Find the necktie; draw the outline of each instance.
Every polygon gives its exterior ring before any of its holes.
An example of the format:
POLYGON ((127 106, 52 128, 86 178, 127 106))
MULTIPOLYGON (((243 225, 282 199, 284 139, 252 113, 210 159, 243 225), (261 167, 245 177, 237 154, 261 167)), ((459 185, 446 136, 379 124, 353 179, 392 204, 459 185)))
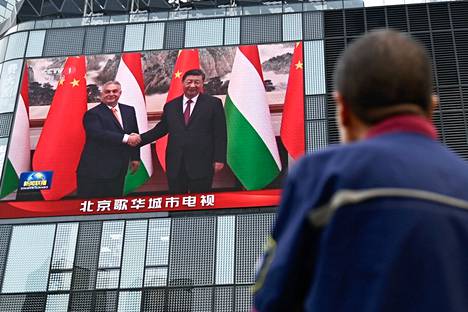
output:
POLYGON ((186 103, 187 105, 183 115, 184 115, 185 126, 186 125, 187 125, 189 121, 190 117, 190 115, 191 103, 193 102, 190 98, 186 103))
POLYGON ((112 113, 113 111, 114 116, 121 126, 123 129, 123 125, 119 115, 116 108, 114 107, 112 108, 111 109, 112 113))

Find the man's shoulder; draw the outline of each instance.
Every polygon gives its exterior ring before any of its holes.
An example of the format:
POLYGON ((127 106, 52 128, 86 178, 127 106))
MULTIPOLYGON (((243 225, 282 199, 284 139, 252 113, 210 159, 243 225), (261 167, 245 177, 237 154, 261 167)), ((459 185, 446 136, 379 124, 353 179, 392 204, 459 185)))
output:
POLYGON ((201 93, 199 96, 199 100, 197 101, 201 102, 218 103, 222 101, 217 97, 204 93, 201 93))
POLYGON ((95 106, 88 110, 87 110, 86 114, 93 114, 102 112, 103 110, 107 108, 103 103, 99 103, 99 104, 95 106))
POLYGON ((129 105, 125 104, 119 102, 118 104, 121 110, 126 110, 133 111, 135 110, 134 107, 129 105))

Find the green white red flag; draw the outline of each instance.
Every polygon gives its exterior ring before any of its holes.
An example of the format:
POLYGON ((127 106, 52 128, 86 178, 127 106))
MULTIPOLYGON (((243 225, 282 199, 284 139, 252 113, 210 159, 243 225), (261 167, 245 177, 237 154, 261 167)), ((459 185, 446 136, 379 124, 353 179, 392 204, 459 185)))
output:
POLYGON ((247 190, 255 190, 264 188, 276 178, 281 170, 281 164, 275 137, 272 126, 269 108, 267 100, 260 60, 257 46, 242 46, 237 49, 231 74, 225 106, 228 139, 227 150, 227 162, 236 176, 247 190))
MULTIPOLYGON (((141 57, 141 53, 126 53, 122 55, 115 80, 121 82, 122 94, 118 102, 134 107, 139 131, 141 133, 148 131, 148 123, 146 103, 144 93, 144 80, 142 70, 141 57)), ((146 145, 140 148, 141 165, 135 174, 127 173, 125 181, 124 194, 128 194, 146 182, 151 176, 153 172, 153 168, 150 145, 146 145)))
POLYGON ((0 197, 4 197, 17 189, 19 180, 20 173, 31 170, 30 151, 29 114, 28 73, 28 67, 26 63, 24 70, 21 88, 14 120, 13 125, 12 133, 10 137, 10 145, 1 189, 0 193, 0 197))

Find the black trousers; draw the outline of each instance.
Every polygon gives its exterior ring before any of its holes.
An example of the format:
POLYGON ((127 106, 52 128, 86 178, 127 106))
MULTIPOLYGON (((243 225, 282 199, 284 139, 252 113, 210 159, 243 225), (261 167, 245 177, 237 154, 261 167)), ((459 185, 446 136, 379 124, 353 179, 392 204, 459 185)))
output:
POLYGON ((123 191, 125 178, 125 173, 115 178, 111 179, 94 179, 94 178, 78 176, 77 179, 77 196, 80 198, 89 198, 112 197, 119 197, 123 195, 123 191))
POLYGON ((169 192, 174 194, 193 193, 205 193, 211 191, 213 178, 213 173, 209 176, 198 179, 192 179, 188 176, 186 171, 185 166, 182 165, 176 177, 175 178, 167 177, 168 179, 169 192))

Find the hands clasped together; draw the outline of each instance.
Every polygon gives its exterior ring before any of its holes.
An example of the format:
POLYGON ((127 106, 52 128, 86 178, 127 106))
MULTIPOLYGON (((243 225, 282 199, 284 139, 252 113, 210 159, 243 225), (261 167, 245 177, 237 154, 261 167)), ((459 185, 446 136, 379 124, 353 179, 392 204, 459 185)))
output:
POLYGON ((127 143, 129 145, 133 147, 135 147, 141 143, 141 138, 139 134, 135 133, 131 133, 128 138, 127 143))

